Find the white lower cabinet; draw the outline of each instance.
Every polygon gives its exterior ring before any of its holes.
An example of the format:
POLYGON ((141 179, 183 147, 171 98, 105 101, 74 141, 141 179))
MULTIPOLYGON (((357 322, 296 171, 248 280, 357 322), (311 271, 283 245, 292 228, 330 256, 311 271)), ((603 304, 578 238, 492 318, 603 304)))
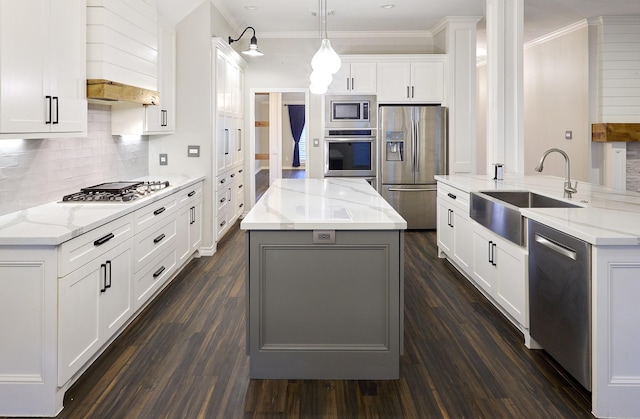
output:
POLYGON ((527 254, 526 249, 501 238, 478 224, 474 223, 473 232, 473 265, 472 275, 477 284, 490 296, 494 299, 499 306, 508 313, 521 325, 528 329, 528 290, 526 258, 527 254))
POLYGON ((221 239, 227 232, 232 224, 240 217, 244 210, 244 187, 245 181, 244 174, 244 170, 241 166, 237 166, 232 169, 224 173, 216 178, 216 211, 215 236, 216 240, 221 239))
POLYGON ((123 326, 133 313, 131 293, 131 285, 133 261, 133 239, 128 239, 123 243, 69 274, 59 279, 59 362, 58 385, 62 386, 92 357, 109 338, 123 326))
POLYGON ((83 370, 87 368, 141 310, 175 275, 178 270, 200 246, 202 238, 202 199, 203 181, 175 190, 163 197, 129 212, 58 245, 34 245, 0 246, 0 333, 3 340, 0 362, 0 388, 0 416, 54 416, 61 411, 65 392, 83 370))
POLYGON ((439 183, 438 187, 437 210, 437 237, 439 250, 451 257, 458 267, 469 273, 472 259, 470 238, 471 232, 471 223, 468 206, 469 198, 469 194, 451 187, 439 183))

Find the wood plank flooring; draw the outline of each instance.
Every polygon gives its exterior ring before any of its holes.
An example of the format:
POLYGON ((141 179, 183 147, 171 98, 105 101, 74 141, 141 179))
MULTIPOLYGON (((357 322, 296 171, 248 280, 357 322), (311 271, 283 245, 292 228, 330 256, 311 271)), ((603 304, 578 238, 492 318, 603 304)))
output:
POLYGON ((215 255, 193 260, 163 293, 148 307, 67 392, 60 418, 466 418, 590 418, 590 395, 570 378, 544 352, 525 349, 521 334, 465 279, 444 260, 436 258, 436 231, 407 231, 405 238, 405 354, 401 359, 401 379, 392 381, 294 380, 249 380, 248 375, 248 358, 245 353, 245 291, 244 234, 236 224, 221 242, 215 255))

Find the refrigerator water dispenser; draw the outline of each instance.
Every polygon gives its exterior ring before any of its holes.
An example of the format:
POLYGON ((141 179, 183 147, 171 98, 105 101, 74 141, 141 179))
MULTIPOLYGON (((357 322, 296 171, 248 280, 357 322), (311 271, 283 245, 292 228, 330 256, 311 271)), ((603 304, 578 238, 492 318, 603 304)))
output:
POLYGON ((386 161, 403 161, 404 151, 404 133, 400 131, 391 131, 386 133, 385 137, 386 151, 386 161))

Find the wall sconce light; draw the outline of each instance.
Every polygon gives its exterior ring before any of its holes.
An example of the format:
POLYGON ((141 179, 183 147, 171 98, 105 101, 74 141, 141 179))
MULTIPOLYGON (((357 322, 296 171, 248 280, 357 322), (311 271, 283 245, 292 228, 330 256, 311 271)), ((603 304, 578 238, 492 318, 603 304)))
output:
POLYGON ((248 26, 250 27, 245 28, 241 35, 236 39, 232 39, 229 35, 228 42, 230 44, 239 40, 240 40, 247 30, 250 29, 253 31, 253 36, 251 37, 250 44, 248 49, 242 52, 243 54, 251 56, 260 56, 265 55, 258 49, 257 40, 255 33, 255 28, 248 26))

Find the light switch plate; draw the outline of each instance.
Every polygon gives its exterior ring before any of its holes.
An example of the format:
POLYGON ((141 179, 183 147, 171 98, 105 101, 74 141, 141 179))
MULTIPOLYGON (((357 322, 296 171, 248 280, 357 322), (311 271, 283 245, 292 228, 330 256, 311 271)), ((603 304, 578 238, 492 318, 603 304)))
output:
POLYGON ((565 132, 565 139, 567 140, 571 140, 572 138, 572 131, 568 130, 566 131, 565 132))
POLYGON ((164 153, 163 154, 159 154, 159 164, 160 166, 164 166, 168 165, 168 154, 164 153))
POLYGON ((319 147, 319 140, 318 138, 314 138, 313 141, 313 146, 315 147, 319 147))
POLYGON ((200 157, 200 146, 198 145, 189 145, 188 148, 188 157, 200 157))

